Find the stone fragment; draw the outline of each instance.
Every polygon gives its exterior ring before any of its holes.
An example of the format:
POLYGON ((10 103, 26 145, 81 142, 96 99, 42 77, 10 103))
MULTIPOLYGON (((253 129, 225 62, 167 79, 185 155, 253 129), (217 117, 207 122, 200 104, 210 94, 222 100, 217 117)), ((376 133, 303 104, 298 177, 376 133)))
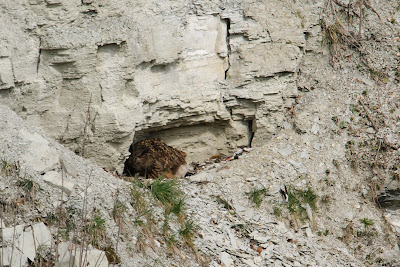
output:
POLYGON ((11 246, 9 247, 3 247, 1 248, 2 252, 2 256, 0 253, 0 259, 2 262, 0 263, 4 266, 16 266, 20 267, 27 266, 27 257, 19 250, 11 246))
POLYGON ((284 147, 286 148, 282 148, 278 150, 278 154, 279 153, 283 156, 287 156, 291 154, 292 153, 292 149, 289 147, 284 147))
POLYGON ((308 153, 304 151, 302 153, 301 151, 300 157, 303 158, 307 158, 307 160, 310 156, 309 153, 308 153))
POLYGON ((61 242, 58 247, 58 253, 60 256, 58 261, 57 266, 62 267, 80 267, 78 266, 107 267, 108 265, 108 261, 106 257, 105 252, 97 249, 91 248, 83 252, 81 258, 81 253, 82 247, 77 247, 71 243, 61 242))
MULTIPOLYGON (((14 246, 14 250, 20 251, 22 253, 13 254, 18 258, 18 262, 23 263, 27 261, 28 257, 30 261, 34 261, 37 254, 37 249, 43 246, 50 247, 52 242, 52 236, 50 231, 45 224, 41 222, 25 229, 22 225, 17 225, 15 228, 13 227, 3 229, 2 233, 3 235, 3 242, 7 245, 6 249, 10 249, 14 246)), ((10 257, 12 256, 7 254, 4 258, 10 257)), ((20 266, 19 264, 14 266, 20 266)))
POLYGON ((241 259, 243 263, 248 264, 246 265, 252 267, 256 267, 259 266, 253 263, 255 262, 251 259, 241 259))
POLYGON ((204 182, 210 182, 214 180, 214 176, 213 178, 212 174, 206 172, 202 172, 195 175, 189 176, 186 178, 191 182, 199 183, 204 182))
POLYGON ((229 254, 225 252, 221 252, 220 256, 220 260, 223 265, 223 266, 228 267, 233 266, 233 261, 230 255, 231 254, 229 254))
POLYGON ((258 177, 249 177, 247 178, 246 179, 247 182, 252 182, 258 180, 258 177))
POLYGON ((311 132, 316 135, 316 133, 317 135, 319 131, 320 129, 320 128, 318 124, 313 124, 312 129, 311 127, 311 132))
POLYGON ((73 190, 75 186, 75 183, 71 180, 65 177, 63 178, 61 174, 55 171, 48 171, 50 172, 46 172, 43 176, 43 180, 49 183, 55 187, 61 189, 67 194, 70 195, 73 190))
POLYGON ((14 78, 12 64, 10 58, 6 57, 0 57, 0 90, 3 89, 8 89, 14 87, 14 78))
POLYGON ((314 149, 317 150, 321 150, 322 149, 324 145, 320 143, 315 143, 314 145, 314 149))
POLYGON ((16 225, 15 227, 3 228, 2 231, 2 239, 4 243, 11 242, 12 242, 13 238, 13 236, 18 237, 23 231, 23 226, 21 225, 16 225))
POLYGON ((41 173, 54 169, 59 163, 59 156, 55 148, 49 146, 49 142, 39 134, 35 132, 32 133, 23 128, 19 133, 20 137, 30 143, 26 151, 23 151, 22 160, 26 165, 31 167, 34 170, 41 173))
POLYGON ((60 155, 60 162, 62 166, 62 167, 66 172, 67 173, 73 177, 77 177, 78 173, 77 168, 76 168, 71 160, 72 159, 70 159, 63 155, 60 155))

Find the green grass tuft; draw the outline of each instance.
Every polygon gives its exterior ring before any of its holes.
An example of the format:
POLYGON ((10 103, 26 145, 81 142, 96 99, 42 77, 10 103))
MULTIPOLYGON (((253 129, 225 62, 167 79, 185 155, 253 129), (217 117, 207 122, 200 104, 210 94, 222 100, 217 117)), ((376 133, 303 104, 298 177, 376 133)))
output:
POLYGON ((246 193, 246 194, 251 201, 256 204, 256 205, 258 208, 261 204, 263 200, 263 196, 264 198, 267 194, 266 190, 263 186, 263 188, 253 188, 252 191, 246 193))
POLYGON ((179 202, 178 199, 182 196, 182 192, 181 191, 178 187, 179 183, 175 180, 165 180, 161 177, 157 179, 152 183, 151 183, 150 187, 152 195, 164 205, 173 205, 178 202, 179 202))

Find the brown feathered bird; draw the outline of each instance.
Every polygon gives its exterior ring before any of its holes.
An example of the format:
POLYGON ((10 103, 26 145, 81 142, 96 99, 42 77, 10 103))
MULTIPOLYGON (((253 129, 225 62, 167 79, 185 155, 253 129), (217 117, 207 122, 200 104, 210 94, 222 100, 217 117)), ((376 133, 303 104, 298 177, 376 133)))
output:
POLYGON ((156 178, 164 174, 167 178, 182 177, 187 173, 186 153, 167 145, 165 142, 157 138, 152 138, 137 142, 130 146, 129 151, 131 154, 125 163, 124 170, 124 174, 131 176, 138 174, 147 178, 156 178))

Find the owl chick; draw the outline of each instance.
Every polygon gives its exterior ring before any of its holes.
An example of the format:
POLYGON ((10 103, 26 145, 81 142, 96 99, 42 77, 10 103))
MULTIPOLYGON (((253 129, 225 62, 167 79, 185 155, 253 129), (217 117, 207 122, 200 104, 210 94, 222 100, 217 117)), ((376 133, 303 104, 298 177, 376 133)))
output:
POLYGON ((163 174, 168 178, 179 177, 184 177, 187 172, 186 153, 169 146, 163 141, 157 138, 152 138, 137 142, 130 146, 129 151, 131 154, 125 163, 124 170, 124 174, 131 176, 138 174, 147 178, 156 178, 163 174))

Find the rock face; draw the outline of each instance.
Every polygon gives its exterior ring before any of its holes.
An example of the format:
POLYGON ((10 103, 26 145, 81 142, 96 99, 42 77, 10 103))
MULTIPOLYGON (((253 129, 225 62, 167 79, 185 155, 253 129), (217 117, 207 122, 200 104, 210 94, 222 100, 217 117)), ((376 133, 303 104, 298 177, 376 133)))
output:
POLYGON ((101 166, 121 171, 131 143, 148 137, 159 137, 169 144, 188 152, 188 160, 202 160, 212 155, 249 145, 254 134, 254 142, 260 144, 276 132, 281 123, 285 108, 290 107, 297 92, 296 80, 298 68, 304 53, 318 48, 320 38, 318 16, 321 3, 307 3, 287 1, 193 1, 189 3, 170 1, 108 1, 104 3, 97 1, 52 1, 32 0, 28 1, 1 1, 0 6, 3 12, 0 46, 0 102, 8 104, 25 119, 74 151, 93 160, 101 166))

